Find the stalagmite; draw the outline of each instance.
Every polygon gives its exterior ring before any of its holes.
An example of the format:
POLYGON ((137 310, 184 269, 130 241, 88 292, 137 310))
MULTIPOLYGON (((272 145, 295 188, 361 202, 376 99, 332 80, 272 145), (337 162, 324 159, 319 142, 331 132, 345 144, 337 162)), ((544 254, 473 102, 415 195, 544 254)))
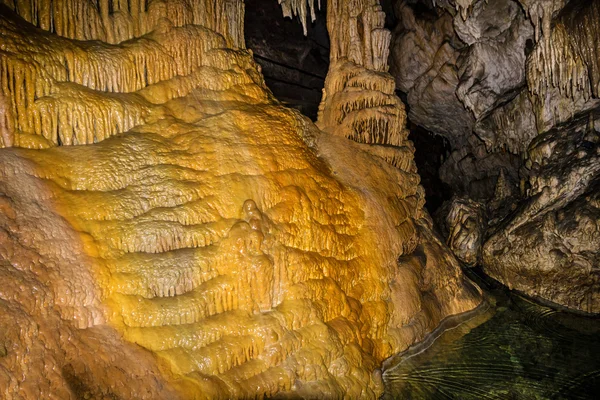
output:
POLYGON ((381 150, 376 150, 377 146, 394 146, 400 148, 407 144, 406 115, 403 104, 395 94, 395 83, 392 77, 387 73, 388 63, 390 32, 384 28, 385 16, 377 0, 356 2, 332 1, 328 4, 328 27, 331 41, 330 68, 326 81, 319 113, 318 126, 324 131, 343 136, 372 148, 372 154, 381 155, 387 161, 409 173, 413 173, 414 168, 403 163, 398 163, 395 157, 390 157, 388 150, 384 156, 381 150))

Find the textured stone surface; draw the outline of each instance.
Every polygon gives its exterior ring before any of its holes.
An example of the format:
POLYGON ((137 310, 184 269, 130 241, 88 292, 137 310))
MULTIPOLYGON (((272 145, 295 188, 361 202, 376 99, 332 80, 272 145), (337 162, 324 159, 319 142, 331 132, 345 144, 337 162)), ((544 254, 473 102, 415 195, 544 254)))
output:
POLYGON ((450 153, 449 157, 440 168, 439 172, 441 180, 451 186, 453 190, 457 195, 469 197, 473 199, 484 200, 493 196, 500 173, 504 170, 514 182, 518 181, 518 169, 521 164, 519 156, 506 152, 488 153, 483 142, 472 136, 464 146, 450 153))
POLYGON ((561 127, 536 138, 529 149, 530 163, 527 196, 518 209, 495 230, 484 246, 484 269, 492 276, 514 289, 579 310, 590 312, 600 312, 600 272, 598 268, 600 219, 598 173, 600 169, 600 139, 597 132, 586 128, 561 127))
POLYGON ((485 207, 480 203, 467 199, 453 198, 443 206, 447 209, 440 210, 439 214, 445 219, 439 224, 443 229, 444 236, 448 237, 447 242, 449 247, 460 260, 467 265, 472 266, 478 265, 481 261, 481 250, 487 225, 485 207))
POLYGON ((454 26, 456 33, 462 41, 469 45, 486 40, 494 40, 512 27, 518 18, 520 13, 519 4, 511 0, 496 0, 498 1, 488 2, 482 1, 476 2, 466 19, 458 18, 454 18, 454 26))
POLYGON ((507 103, 494 109, 489 116, 478 121, 474 129, 475 134, 485 143, 487 152, 494 153, 505 150, 513 154, 525 154, 529 144, 538 134, 535 115, 529 94, 526 90, 522 90, 514 99, 507 103))
POLYGON ((456 90, 456 94, 468 110, 472 112, 477 122, 498 106, 512 99, 526 85, 525 65, 526 55, 524 51, 527 41, 533 41, 533 26, 521 11, 518 5, 511 0, 491 2, 478 2, 478 9, 484 9, 480 14, 472 13, 474 20, 488 24, 506 22, 508 15, 510 23, 509 27, 499 26, 489 26, 485 28, 486 35, 479 37, 477 42, 471 44, 461 60, 459 73, 460 81, 456 90))
POLYGON ((408 94, 408 103, 410 107, 409 118, 414 122, 433 132, 446 136, 455 149, 467 140, 473 126, 474 120, 470 112, 466 110, 456 95, 456 89, 459 83, 457 63, 462 45, 454 33, 452 16, 440 10, 440 15, 433 11, 421 12, 424 14, 417 14, 412 7, 401 1, 396 7, 396 12, 399 17, 399 23, 394 32, 391 48, 391 73, 395 77, 397 88, 408 94))
MULTIPOLYGON (((0 150, 0 324, 0 386, 3 398, 245 398, 281 396, 341 398, 376 398, 383 392, 379 368, 383 360, 421 339, 447 316, 474 308, 480 301, 479 291, 465 280, 455 258, 433 233, 406 135, 403 105, 393 94, 393 78, 385 74, 389 33, 382 29, 382 14, 376 1, 365 2, 359 16, 372 35, 358 43, 352 25, 333 26, 340 70, 331 69, 329 82, 340 82, 347 93, 354 87, 358 100, 323 105, 323 115, 339 116, 335 104, 356 104, 363 113, 360 137, 378 139, 374 144, 349 141, 343 124, 326 134, 297 112, 284 108, 271 95, 241 38, 241 1, 198 2, 191 9, 178 2, 144 4, 133 2, 111 14, 103 1, 98 8, 87 2, 70 15, 55 12, 68 3, 39 1, 32 12, 23 1, 12 7, 39 28, 23 21, 4 6, 0 19, 3 41, 1 86, 3 114, 1 129, 4 148, 0 150), (51 7, 52 22, 64 24, 55 34, 45 30, 46 12, 51 7), (136 18, 161 20, 151 34, 136 18), (373 98, 388 101, 368 109, 373 98), (360 72, 354 80, 343 72, 360 72), (91 43, 72 39, 100 39, 91 43)), ((350 15, 346 1, 332 8, 340 15, 350 15)))
POLYGON ((532 295, 583 311, 598 312, 598 281, 595 231, 597 222, 595 194, 598 168, 596 132, 599 109, 598 91, 600 79, 598 49, 600 2, 577 0, 481 0, 456 4, 457 14, 449 2, 439 2, 438 7, 430 2, 398 1, 396 9, 402 21, 394 32, 392 52, 393 72, 398 88, 407 93, 410 119, 433 133, 446 136, 452 150, 439 169, 439 177, 461 201, 446 203, 437 219, 441 221, 449 244, 463 261, 472 264, 478 257, 479 237, 484 245, 483 270, 507 285, 532 295), (488 220, 481 221, 481 227, 465 226, 465 221, 479 220, 465 217, 464 203, 483 202, 488 220), (424 76, 444 78, 440 81, 430 79, 419 85, 424 76), (443 55, 445 62, 434 62, 443 55))

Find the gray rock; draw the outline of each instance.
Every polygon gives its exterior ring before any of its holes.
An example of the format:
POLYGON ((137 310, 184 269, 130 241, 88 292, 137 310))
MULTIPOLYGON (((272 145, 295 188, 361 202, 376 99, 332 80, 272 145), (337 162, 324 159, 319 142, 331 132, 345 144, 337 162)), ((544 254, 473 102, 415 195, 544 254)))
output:
POLYGON ((537 138, 529 148, 529 174, 527 196, 517 211, 500 225, 485 243, 483 253, 483 265, 485 272, 513 289, 572 308, 588 312, 600 312, 600 136, 581 125, 574 125, 553 130, 537 138))
POLYGON ((436 219, 455 254, 467 264, 481 263, 488 274, 514 289, 578 310, 600 313, 600 138, 594 127, 600 127, 600 101, 598 93, 600 78, 599 1, 571 0, 480 0, 475 2, 466 14, 453 12, 448 2, 440 3, 436 14, 402 1, 397 7, 404 25, 395 31, 392 52, 393 73, 399 89, 407 93, 410 120, 435 134, 445 136, 452 149, 439 168, 439 176, 457 198, 442 207, 436 219))
POLYGON ((482 246, 486 227, 485 220, 485 208, 483 204, 466 198, 453 198, 440 209, 440 216, 436 219, 444 226, 443 230, 447 239, 447 245, 460 260, 467 265, 474 266, 480 262, 482 246))
MULTIPOLYGON (((517 4, 511 1, 512 5, 509 9, 514 12, 510 25, 496 35, 480 37, 478 42, 473 43, 464 53, 460 60, 460 67, 459 71, 460 81, 456 91, 458 97, 463 103, 466 108, 472 111, 476 120, 480 120, 501 104, 505 103, 516 96, 526 83, 525 65, 526 59, 525 49, 527 41, 533 41, 533 27, 517 4)), ((485 25, 489 18, 494 19, 495 12, 489 13, 480 13, 476 20, 485 25)), ((495 19, 504 21, 502 12, 507 10, 499 10, 495 19)), ((505 0, 497 2, 489 2, 488 4, 510 3, 505 0)), ((490 27, 492 33, 500 31, 490 27)), ((455 17, 455 26, 457 21, 461 17, 455 17)), ((479 1, 478 6, 486 2, 479 1)))
POLYGON ((417 17, 413 9, 405 3, 400 3, 396 9, 401 22, 395 31, 391 51, 391 65, 390 70, 396 81, 397 88, 408 94, 408 102, 410 107, 409 118, 414 122, 433 132, 446 136, 455 147, 460 147, 471 133, 474 121, 470 112, 465 109, 455 93, 459 82, 457 61, 460 54, 459 49, 463 46, 454 33, 452 16, 448 13, 440 10, 439 15, 432 12, 424 16, 417 17))
POLYGON ((454 27, 457 34, 462 41, 470 45, 483 40, 496 38, 510 28, 514 23, 515 19, 522 11, 518 3, 513 0, 499 0, 491 1, 479 0, 474 5, 466 21, 458 14, 454 19, 454 27))
POLYGON ((477 135, 484 142, 488 152, 496 152, 504 150, 508 151, 514 154, 525 154, 527 148, 532 139, 536 137, 538 133, 536 124, 536 120, 534 112, 527 89, 523 89, 516 97, 509 102, 496 108, 486 117, 477 121, 474 131, 477 135))

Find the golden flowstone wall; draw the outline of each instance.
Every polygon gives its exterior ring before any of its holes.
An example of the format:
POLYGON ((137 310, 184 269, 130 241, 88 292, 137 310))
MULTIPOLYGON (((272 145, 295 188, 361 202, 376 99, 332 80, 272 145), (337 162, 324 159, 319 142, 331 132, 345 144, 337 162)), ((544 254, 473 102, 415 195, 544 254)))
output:
POLYGON ((196 19, 168 23, 169 7, 151 30, 146 12, 132 1, 126 13, 117 2, 63 2, 55 1, 9 3, 25 20, 1 5, 1 134, 5 148, 0 150, 0 361, 0 394, 6 399, 71 398, 239 398, 273 396, 375 398, 383 390, 377 369, 383 360, 424 337, 443 317, 473 308, 479 301, 479 293, 463 280, 457 262, 431 233, 408 142, 394 167, 340 135, 325 134, 300 115, 279 105, 270 95, 250 54, 218 27, 241 20, 237 1, 211 2, 230 11, 215 15, 201 28, 196 19), (72 10, 99 11, 102 21, 83 28, 78 25, 80 11, 62 13, 55 10, 76 5, 72 10))

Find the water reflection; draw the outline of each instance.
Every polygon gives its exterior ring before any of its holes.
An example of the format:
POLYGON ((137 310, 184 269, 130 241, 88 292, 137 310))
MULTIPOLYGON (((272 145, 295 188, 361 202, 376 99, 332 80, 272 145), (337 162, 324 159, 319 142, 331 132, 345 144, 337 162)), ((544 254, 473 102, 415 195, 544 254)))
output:
POLYGON ((485 289, 487 303, 469 320, 443 333, 425 350, 414 348, 395 359, 383 375, 386 387, 385 399, 600 399, 600 319, 586 317, 542 306, 515 294, 510 293, 497 284, 476 275, 475 279, 485 289))

